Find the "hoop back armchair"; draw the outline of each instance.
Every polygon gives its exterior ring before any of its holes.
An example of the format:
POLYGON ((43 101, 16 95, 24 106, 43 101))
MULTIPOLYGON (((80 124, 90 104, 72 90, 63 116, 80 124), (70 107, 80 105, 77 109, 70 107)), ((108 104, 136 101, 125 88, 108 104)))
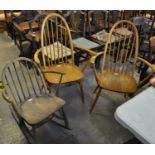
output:
MULTIPOLYGON (((99 53, 98 55, 102 55, 103 58, 101 64, 100 70, 97 71, 94 63, 97 56, 94 56, 94 58, 92 58, 92 64, 93 62, 95 76, 97 83, 97 87, 98 91, 95 99, 92 105, 90 112, 92 112, 95 106, 102 89, 110 90, 111 91, 118 92, 126 94, 133 94, 137 91, 138 87, 138 84, 135 77, 136 65, 137 61, 140 60, 142 61, 154 70, 154 67, 144 59, 138 57, 139 43, 138 33, 137 29, 133 23, 129 21, 125 20, 121 20, 114 24, 109 34, 107 42, 105 46, 104 52, 99 53), (114 37, 111 36, 116 36, 114 37)), ((144 79, 143 83, 146 80, 144 79)))

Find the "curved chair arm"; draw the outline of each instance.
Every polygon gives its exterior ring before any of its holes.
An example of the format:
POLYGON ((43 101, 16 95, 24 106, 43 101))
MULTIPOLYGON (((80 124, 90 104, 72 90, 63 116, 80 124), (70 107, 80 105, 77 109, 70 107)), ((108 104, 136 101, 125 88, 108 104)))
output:
POLYGON ((90 58, 90 62, 91 64, 95 64, 95 61, 97 57, 103 55, 103 52, 98 52, 100 53, 96 53, 96 55, 95 55, 90 58))
POLYGON ((146 81, 150 79, 150 78, 153 74, 154 72, 155 74, 155 67, 150 63, 146 60, 142 58, 138 57, 136 58, 145 64, 152 69, 152 72, 146 77, 141 81, 139 81, 138 86, 139 87, 141 87, 146 81))
POLYGON ((155 72, 155 67, 150 63, 146 60, 142 58, 138 57, 136 58, 141 61, 145 64, 152 69, 153 72, 155 72))
POLYGON ((93 65, 93 67, 95 75, 97 75, 95 63, 96 58, 104 53, 102 52, 98 52, 100 53, 95 53, 96 55, 91 56, 91 57, 86 63, 82 69, 82 72, 84 72, 88 65, 91 64, 93 65))
POLYGON ((40 61, 38 57, 39 53, 41 52, 41 48, 37 50, 34 55, 34 61, 39 65, 41 65, 40 61))

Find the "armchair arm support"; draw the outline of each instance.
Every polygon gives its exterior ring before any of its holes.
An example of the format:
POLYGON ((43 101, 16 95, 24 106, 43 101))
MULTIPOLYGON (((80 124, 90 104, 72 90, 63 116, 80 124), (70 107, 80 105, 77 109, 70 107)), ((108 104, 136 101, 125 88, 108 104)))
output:
POLYGON ((56 96, 59 96, 59 92, 62 80, 64 74, 65 76, 65 73, 64 72, 52 71, 42 71, 43 74, 48 73, 55 74, 59 74, 60 76, 60 78, 58 86, 56 90, 56 96))
POLYGON ((100 53, 96 53, 96 55, 92 56, 90 59, 90 63, 95 64, 95 61, 97 57, 103 55, 103 52, 98 52, 100 53))

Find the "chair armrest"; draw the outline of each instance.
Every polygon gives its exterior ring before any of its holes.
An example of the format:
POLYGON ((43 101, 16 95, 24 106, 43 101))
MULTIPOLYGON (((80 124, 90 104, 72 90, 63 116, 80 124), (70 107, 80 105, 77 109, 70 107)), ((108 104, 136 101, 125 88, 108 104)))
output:
POLYGON ((96 55, 96 51, 95 53, 94 51, 80 46, 74 45, 74 48, 76 48, 80 50, 84 51, 90 54, 91 56, 96 55))
POLYGON ((141 61, 145 64, 152 69, 153 72, 155 72, 155 67, 150 63, 146 60, 142 58, 138 57, 136 58, 141 61))
POLYGON ((95 61, 97 57, 103 54, 103 52, 98 52, 100 53, 95 53, 95 55, 91 56, 91 58, 87 61, 82 69, 82 72, 84 72, 87 67, 90 63, 93 64, 93 65, 95 69, 95 61))
POLYGON ((39 65, 41 65, 40 61, 38 56, 41 51, 41 48, 37 50, 34 55, 34 61, 39 65))
POLYGON ((59 74, 63 75, 67 73, 55 71, 42 71, 42 73, 50 73, 59 74))
POLYGON ((103 52, 98 52, 100 53, 96 53, 96 55, 92 56, 89 61, 91 62, 89 63, 95 64, 95 61, 97 57, 103 55, 103 52))

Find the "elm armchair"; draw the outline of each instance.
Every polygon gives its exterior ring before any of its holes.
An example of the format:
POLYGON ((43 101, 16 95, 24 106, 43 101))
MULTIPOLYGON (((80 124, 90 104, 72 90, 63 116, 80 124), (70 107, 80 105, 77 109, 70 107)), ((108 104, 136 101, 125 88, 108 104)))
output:
POLYGON ((55 94, 49 94, 41 71, 37 65, 38 64, 34 63, 31 59, 21 57, 8 63, 4 68, 2 72, 2 80, 0 86, 1 92, 2 90, 2 95, 6 101, 10 103, 10 108, 13 115, 18 125, 27 139, 29 143, 37 143, 36 138, 36 129, 48 121, 51 120, 60 125, 64 127, 69 129, 69 126, 67 118, 63 109, 63 107, 65 103, 65 101, 58 97, 57 98, 55 94), (54 121, 53 119, 56 118, 60 118, 62 122, 54 121))

